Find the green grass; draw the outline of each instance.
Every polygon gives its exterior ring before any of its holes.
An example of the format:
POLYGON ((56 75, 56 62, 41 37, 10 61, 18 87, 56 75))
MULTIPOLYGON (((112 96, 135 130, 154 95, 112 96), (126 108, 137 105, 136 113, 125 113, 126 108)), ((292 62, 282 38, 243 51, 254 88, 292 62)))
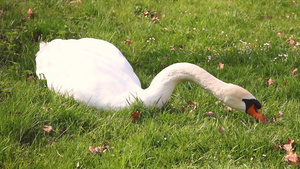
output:
POLYGON ((141 2, 132 0, 120 1, 115 0, 97 1, 85 0, 81 3, 70 3, 63 0, 38 1, 2 0, 0 6, 0 168, 293 168, 284 160, 285 152, 273 149, 273 144, 285 144, 288 137, 295 140, 295 152, 300 153, 300 108, 299 71, 293 75, 289 72, 294 68, 300 68, 299 46, 287 43, 292 35, 296 43, 300 42, 299 5, 289 0, 264 1, 227 1, 221 0, 211 1, 147 1, 141 2), (155 75, 166 66, 178 62, 191 62, 204 68, 223 81, 241 85, 254 94, 263 104, 262 112, 269 120, 267 124, 258 123, 251 117, 244 113, 226 111, 221 104, 215 105, 216 99, 203 90, 190 83, 183 83, 176 88, 169 102, 163 109, 145 108, 139 103, 121 111, 105 111, 87 107, 74 101, 57 95, 45 87, 45 82, 37 80, 30 82, 25 79, 35 74, 35 54, 38 50, 40 41, 48 41, 59 38, 83 38, 85 37, 102 39, 112 42, 122 51, 134 68, 144 87, 148 86, 155 75), (89 146, 105 145, 116 147, 101 155, 92 155, 89 151, 89 146), (136 123, 132 123, 131 114, 138 110, 142 113, 136 123), (50 125, 54 127, 54 133, 43 133, 42 125, 50 125), (151 20, 151 16, 144 17, 144 10, 159 17, 154 24, 151 20), (195 110, 186 104, 189 100, 199 103, 199 108, 195 110), (283 118, 277 122, 272 121, 279 111, 284 111, 283 118), (28 7, 34 11, 34 19, 27 19, 28 7), (204 115, 211 110, 217 115, 215 119, 204 115), (267 87, 265 79, 270 78, 276 81, 267 87), (224 70, 217 70, 219 61, 225 64, 224 70), (224 133, 218 132, 219 125, 225 129, 224 133), (123 43, 125 39, 132 40, 132 44, 123 43), (182 113, 181 106, 187 106, 186 111, 182 113), (280 32, 284 32, 282 36, 276 36, 280 32))

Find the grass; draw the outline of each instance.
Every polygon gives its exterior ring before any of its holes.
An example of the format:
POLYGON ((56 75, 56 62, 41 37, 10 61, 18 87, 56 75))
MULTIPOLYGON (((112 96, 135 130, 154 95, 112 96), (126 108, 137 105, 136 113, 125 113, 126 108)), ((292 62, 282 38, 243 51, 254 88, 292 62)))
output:
POLYGON ((300 109, 299 71, 292 75, 290 71, 294 68, 299 68, 299 47, 295 44, 300 41, 299 4, 284 0, 270 1, 226 1, 222 0, 210 1, 148 1, 140 2, 132 0, 122 1, 111 0, 101 1, 84 0, 80 3, 51 0, 44 2, 36 0, 29 1, 5 0, 0 2, 0 122, 0 168, 293 168, 284 160, 285 152, 273 148, 273 144, 285 144, 288 137, 295 140, 294 149, 299 155, 300 137, 300 109), (241 85, 254 94, 263 104, 262 112, 269 120, 267 124, 258 123, 247 114, 234 111, 228 113, 221 104, 214 104, 217 100, 201 89, 190 83, 183 83, 176 88, 169 102, 163 109, 145 108, 139 103, 121 111, 105 111, 87 107, 74 101, 57 95, 45 87, 45 82, 38 80, 34 75, 34 81, 26 81, 28 77, 35 74, 35 54, 38 50, 40 41, 48 41, 59 38, 83 38, 86 37, 102 39, 112 42, 122 51, 134 68, 144 87, 148 86, 155 75, 166 66, 178 62, 191 62, 204 68, 223 81, 241 85), (95 146, 106 145, 116 147, 101 155, 92 155, 89 151, 89 146, 95 146), (130 115, 136 111, 142 112, 140 118, 133 124, 130 115), (42 129, 43 125, 50 125, 54 127, 54 133, 44 133, 42 129), (285 112, 282 119, 276 122, 271 121, 279 111, 285 112), (200 106, 195 110, 185 102, 196 101, 200 106), (27 12, 30 7, 34 13, 34 19, 28 19, 27 12), (216 114, 215 118, 204 116, 210 110, 216 114), (268 86, 265 79, 274 79, 274 83, 268 86), (226 66, 221 70, 217 69, 220 61, 226 66), (225 130, 222 134, 218 129, 219 125, 225 130), (124 43, 124 40, 132 40, 132 44, 124 43), (153 22, 151 17, 155 14, 157 18, 153 22), (186 106, 186 111, 182 113, 182 106, 186 106), (295 43, 289 44, 291 36, 295 43), (149 12, 145 18, 144 11, 149 12))

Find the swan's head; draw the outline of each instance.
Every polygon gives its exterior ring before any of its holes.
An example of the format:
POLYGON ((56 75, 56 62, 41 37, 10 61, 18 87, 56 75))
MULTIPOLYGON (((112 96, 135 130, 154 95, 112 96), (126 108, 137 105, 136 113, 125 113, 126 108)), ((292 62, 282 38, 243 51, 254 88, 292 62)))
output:
POLYGON ((224 103, 230 107, 236 110, 243 112, 245 112, 252 116, 257 120, 259 120, 263 122, 266 122, 266 118, 263 116, 259 110, 261 107, 261 103, 249 92, 245 89, 239 86, 233 84, 229 84, 228 89, 227 87, 226 94, 224 99, 224 103))

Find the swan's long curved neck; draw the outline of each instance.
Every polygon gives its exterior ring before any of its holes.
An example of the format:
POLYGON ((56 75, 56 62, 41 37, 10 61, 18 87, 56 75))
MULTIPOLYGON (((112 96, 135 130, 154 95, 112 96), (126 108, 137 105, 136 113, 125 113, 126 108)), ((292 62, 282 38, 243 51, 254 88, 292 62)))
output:
POLYGON ((162 70, 153 80, 148 88, 144 90, 139 94, 139 98, 143 101, 146 106, 150 106, 154 104, 158 107, 160 107, 169 100, 170 97, 176 86, 180 83, 184 81, 190 81, 195 83, 213 95, 218 99, 222 101, 225 99, 223 91, 228 84, 216 78, 209 73, 205 70, 193 64, 187 63, 178 63, 170 66, 162 70))

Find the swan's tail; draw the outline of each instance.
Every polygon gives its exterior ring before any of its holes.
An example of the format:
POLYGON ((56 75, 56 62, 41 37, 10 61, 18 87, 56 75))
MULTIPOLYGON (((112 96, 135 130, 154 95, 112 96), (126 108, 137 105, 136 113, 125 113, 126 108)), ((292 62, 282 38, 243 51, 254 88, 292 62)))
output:
POLYGON ((41 49, 37 52, 36 57, 36 75, 40 78, 38 79, 45 80, 46 80, 44 73, 43 74, 44 70, 43 69, 45 62, 43 58, 43 57, 40 56, 43 50, 46 48, 47 44, 48 43, 42 42, 41 42, 39 46, 40 48, 41 49))

